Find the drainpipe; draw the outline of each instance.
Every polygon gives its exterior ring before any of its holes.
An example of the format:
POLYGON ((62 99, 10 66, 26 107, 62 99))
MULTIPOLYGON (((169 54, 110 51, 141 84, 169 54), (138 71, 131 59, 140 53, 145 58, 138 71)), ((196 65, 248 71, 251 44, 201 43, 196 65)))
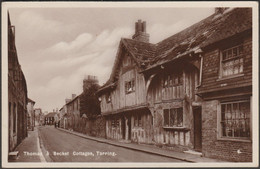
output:
POLYGON ((195 87, 198 88, 201 86, 202 82, 202 73, 203 69, 202 71, 203 65, 203 58, 201 52, 199 55, 201 63, 200 64, 200 70, 199 81, 199 85, 195 87))

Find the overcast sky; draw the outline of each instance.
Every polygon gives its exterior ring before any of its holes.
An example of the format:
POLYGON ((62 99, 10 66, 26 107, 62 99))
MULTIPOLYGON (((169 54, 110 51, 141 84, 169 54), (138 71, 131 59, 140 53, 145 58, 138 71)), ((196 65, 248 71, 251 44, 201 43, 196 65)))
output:
POLYGON ((18 54, 18 58, 26 78, 29 98, 37 102, 35 107, 39 107, 46 111, 52 111, 53 109, 60 108, 65 104, 65 98, 71 98, 71 93, 80 94, 82 91, 82 81, 85 75, 97 75, 100 85, 106 82, 110 75, 115 57, 121 37, 127 38, 131 38, 134 33, 135 23, 139 18, 147 22, 147 31, 150 35, 150 43, 156 43, 207 17, 214 12, 214 8, 91 8, 83 7, 81 8, 13 8, 9 9, 10 16, 12 25, 16 26, 16 45, 18 54))

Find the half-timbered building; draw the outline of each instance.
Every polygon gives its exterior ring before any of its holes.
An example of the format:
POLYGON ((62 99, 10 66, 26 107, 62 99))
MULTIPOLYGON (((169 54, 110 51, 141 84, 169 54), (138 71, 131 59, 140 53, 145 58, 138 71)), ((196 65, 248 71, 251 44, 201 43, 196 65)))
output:
POLYGON ((252 161, 251 122, 252 74, 252 8, 216 8, 215 13, 201 21, 170 37, 156 44, 149 43, 149 36, 146 32, 146 23, 139 20, 135 26, 135 33, 132 39, 122 38, 120 42, 110 78, 98 91, 101 101, 101 112, 106 118, 106 137, 111 139, 126 140, 142 143, 153 143, 168 146, 173 146, 182 150, 193 150, 201 152, 204 156, 234 161, 252 161))

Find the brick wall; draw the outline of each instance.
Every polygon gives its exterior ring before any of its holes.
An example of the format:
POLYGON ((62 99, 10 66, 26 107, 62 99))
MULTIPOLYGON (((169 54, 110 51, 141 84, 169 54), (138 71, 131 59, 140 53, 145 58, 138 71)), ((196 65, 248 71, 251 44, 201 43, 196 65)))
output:
POLYGON ((202 151, 203 155, 207 157, 220 159, 229 161, 250 162, 252 161, 252 143, 250 142, 238 141, 222 140, 218 140, 217 137, 218 132, 217 127, 217 107, 219 103, 216 99, 212 101, 207 101, 203 102, 202 107, 202 151), (237 150, 239 150, 243 153, 237 153, 237 150))

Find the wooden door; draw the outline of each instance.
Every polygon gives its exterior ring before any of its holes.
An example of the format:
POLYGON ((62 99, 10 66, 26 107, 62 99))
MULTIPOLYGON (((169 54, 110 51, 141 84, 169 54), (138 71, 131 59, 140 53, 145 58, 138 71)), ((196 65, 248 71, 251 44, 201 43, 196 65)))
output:
POLYGON ((197 151, 201 151, 202 147, 202 126, 201 111, 201 107, 193 109, 194 123, 194 149, 197 151))

